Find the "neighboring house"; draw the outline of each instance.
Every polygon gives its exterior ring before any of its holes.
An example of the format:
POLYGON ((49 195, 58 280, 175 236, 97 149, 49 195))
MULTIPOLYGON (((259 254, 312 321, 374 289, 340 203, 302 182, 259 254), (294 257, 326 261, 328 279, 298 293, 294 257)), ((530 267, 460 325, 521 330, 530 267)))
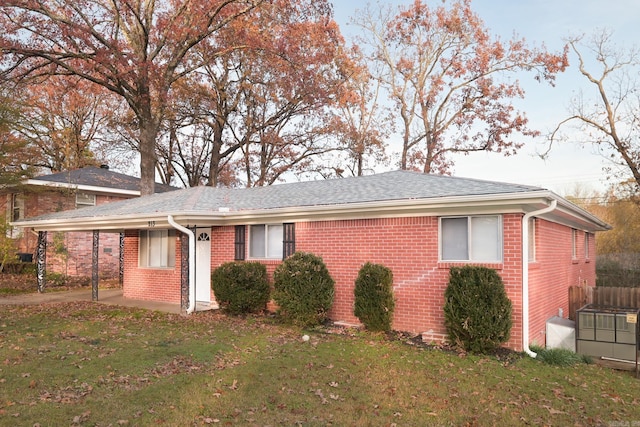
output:
POLYGON ((573 285, 593 286, 595 282, 595 232, 607 230, 609 226, 591 214, 550 191, 536 187, 399 171, 370 176, 275 185, 269 187, 242 189, 197 187, 17 222, 18 226, 33 227, 43 240, 46 231, 96 230, 100 234, 124 232, 124 297, 180 303, 187 313, 214 301, 210 284, 210 270, 231 260, 250 260, 265 263, 270 274, 282 260, 295 251, 311 252, 322 257, 335 281, 335 300, 329 316, 335 321, 359 323, 353 312, 354 282, 362 265, 368 261, 385 265, 393 271, 396 305, 393 322, 393 329, 421 333, 428 340, 443 340, 446 335, 443 312, 444 296, 450 266, 476 264, 491 267, 500 273, 513 306, 513 328, 508 346, 517 350, 528 349, 529 343, 545 344, 545 321, 561 311, 568 314, 568 288, 573 285))
MULTIPOLYGON (((37 177, 23 181, 20 185, 0 189, 0 207, 10 221, 18 221, 48 213, 79 209, 139 197, 140 179, 109 170, 107 165, 99 167, 89 167, 37 177)), ((92 252, 92 234, 85 232, 58 232, 49 234, 47 244, 47 267, 49 271, 74 276, 91 276, 92 270, 91 256, 92 252)), ((118 277, 120 267, 120 237, 116 234, 108 234, 98 243, 101 256, 100 273, 103 278, 111 278, 118 277)), ((27 227, 13 227, 8 232, 8 236, 14 239, 23 262, 34 259, 37 243, 37 234, 27 227)), ((177 189, 169 186, 157 184, 157 192, 163 192, 177 189)))

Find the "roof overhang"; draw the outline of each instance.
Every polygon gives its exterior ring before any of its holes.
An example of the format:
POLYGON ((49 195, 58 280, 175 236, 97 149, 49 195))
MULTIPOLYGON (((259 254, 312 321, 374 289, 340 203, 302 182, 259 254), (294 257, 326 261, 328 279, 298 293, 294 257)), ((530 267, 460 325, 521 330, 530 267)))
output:
POLYGON ((113 194, 131 196, 140 196, 140 190, 130 190, 113 188, 97 186, 81 185, 69 183, 65 183, 34 179, 28 179, 22 184, 37 186, 41 186, 49 188, 66 189, 70 189, 76 191, 80 191, 96 193, 113 194))
POLYGON ((549 191, 544 190, 529 192, 480 195, 454 196, 420 199, 409 199, 328 205, 287 207, 272 209, 240 210, 235 211, 221 207, 217 210, 207 211, 161 211, 140 214, 109 216, 99 216, 62 219, 57 218, 16 221, 13 226, 29 227, 37 231, 84 231, 97 230, 109 232, 119 232, 129 229, 172 228, 167 217, 172 216, 174 220, 182 225, 192 227, 217 226, 246 224, 366 219, 401 217, 468 215, 519 213, 525 214, 549 206, 552 200, 558 200, 558 207, 553 212, 543 215, 542 218, 588 232, 604 231, 612 228, 593 215, 549 191))

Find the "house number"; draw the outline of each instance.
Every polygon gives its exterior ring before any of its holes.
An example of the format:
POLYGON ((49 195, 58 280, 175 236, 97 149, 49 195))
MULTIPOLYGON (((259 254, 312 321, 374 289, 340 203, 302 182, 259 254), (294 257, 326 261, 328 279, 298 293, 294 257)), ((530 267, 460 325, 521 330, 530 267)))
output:
POLYGON ((148 221, 148 226, 151 227, 155 227, 156 223, 155 225, 155 221, 148 221))

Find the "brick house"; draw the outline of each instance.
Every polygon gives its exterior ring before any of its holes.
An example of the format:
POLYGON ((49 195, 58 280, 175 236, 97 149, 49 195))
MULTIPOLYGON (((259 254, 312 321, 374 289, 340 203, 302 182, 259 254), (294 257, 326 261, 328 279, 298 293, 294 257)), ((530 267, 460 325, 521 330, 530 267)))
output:
MULTIPOLYGON (((24 181, 19 185, 7 187, 0 191, 0 209, 12 222, 49 213, 98 206, 139 196, 139 178, 111 171, 104 165, 100 167, 89 167, 36 177, 24 181)), ((46 260, 48 271, 74 276, 91 276, 92 268, 91 258, 92 250, 92 240, 91 233, 83 232, 56 232, 48 235, 46 260)), ((101 254, 100 274, 102 278, 118 278, 120 267, 120 238, 118 234, 109 234, 99 241, 99 250, 101 254)), ((24 262, 34 259, 37 243, 37 234, 28 227, 13 227, 8 231, 9 237, 15 239, 16 247, 24 262)), ((177 189, 169 186, 157 184, 157 193, 177 189)))
POLYGON ((545 344, 545 321, 561 311, 568 314, 568 287, 575 285, 595 286, 595 233, 609 229, 608 225, 584 210, 550 191, 536 187, 401 171, 395 171, 370 176, 275 185, 261 188, 237 189, 198 187, 75 211, 65 212, 16 223, 39 231, 41 236, 47 231, 96 230, 95 234, 124 233, 124 297, 177 303, 188 313, 215 302, 210 287, 210 270, 231 260, 252 260, 265 263, 270 274, 282 260, 295 251, 311 252, 322 257, 336 283, 335 301, 329 316, 335 321, 359 323, 353 312, 353 287, 360 267, 367 261, 384 264, 393 271, 396 303, 393 322, 393 329, 421 333, 428 340, 444 340, 445 334, 443 311, 444 295, 450 267, 472 263, 494 268, 500 273, 513 306, 514 325, 508 346, 516 350, 528 349, 530 343, 545 344))

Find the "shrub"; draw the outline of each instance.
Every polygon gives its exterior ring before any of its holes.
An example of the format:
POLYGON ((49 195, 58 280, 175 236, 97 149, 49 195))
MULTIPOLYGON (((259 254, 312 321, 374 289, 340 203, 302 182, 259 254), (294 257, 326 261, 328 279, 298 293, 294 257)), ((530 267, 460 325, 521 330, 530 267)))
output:
POLYGON ((279 308, 278 312, 286 319, 302 326, 313 326, 321 324, 326 320, 328 312, 333 302, 334 294, 334 281, 331 277, 322 259, 314 254, 301 252, 296 252, 277 267, 274 273, 274 292, 273 297, 279 308))
POLYGON ((451 267, 448 286, 445 292, 445 302, 444 309, 445 323, 449 339, 453 343, 460 346, 466 350, 477 353, 486 353, 494 350, 509 339, 512 325, 511 313, 512 311, 511 302, 507 296, 501 277, 495 270, 483 267, 471 266, 451 267))
POLYGON ((243 314, 260 311, 264 309, 269 299, 270 288, 268 283, 266 267, 262 264, 255 262, 228 262, 220 266, 213 271, 211 277, 214 295, 222 310, 231 314, 243 314))
POLYGON ((393 283, 393 276, 390 269, 382 265, 367 262, 360 270, 357 278, 355 282, 354 295, 355 299, 354 308, 354 315, 364 324, 367 329, 375 331, 390 331, 395 304, 392 287, 393 283))

